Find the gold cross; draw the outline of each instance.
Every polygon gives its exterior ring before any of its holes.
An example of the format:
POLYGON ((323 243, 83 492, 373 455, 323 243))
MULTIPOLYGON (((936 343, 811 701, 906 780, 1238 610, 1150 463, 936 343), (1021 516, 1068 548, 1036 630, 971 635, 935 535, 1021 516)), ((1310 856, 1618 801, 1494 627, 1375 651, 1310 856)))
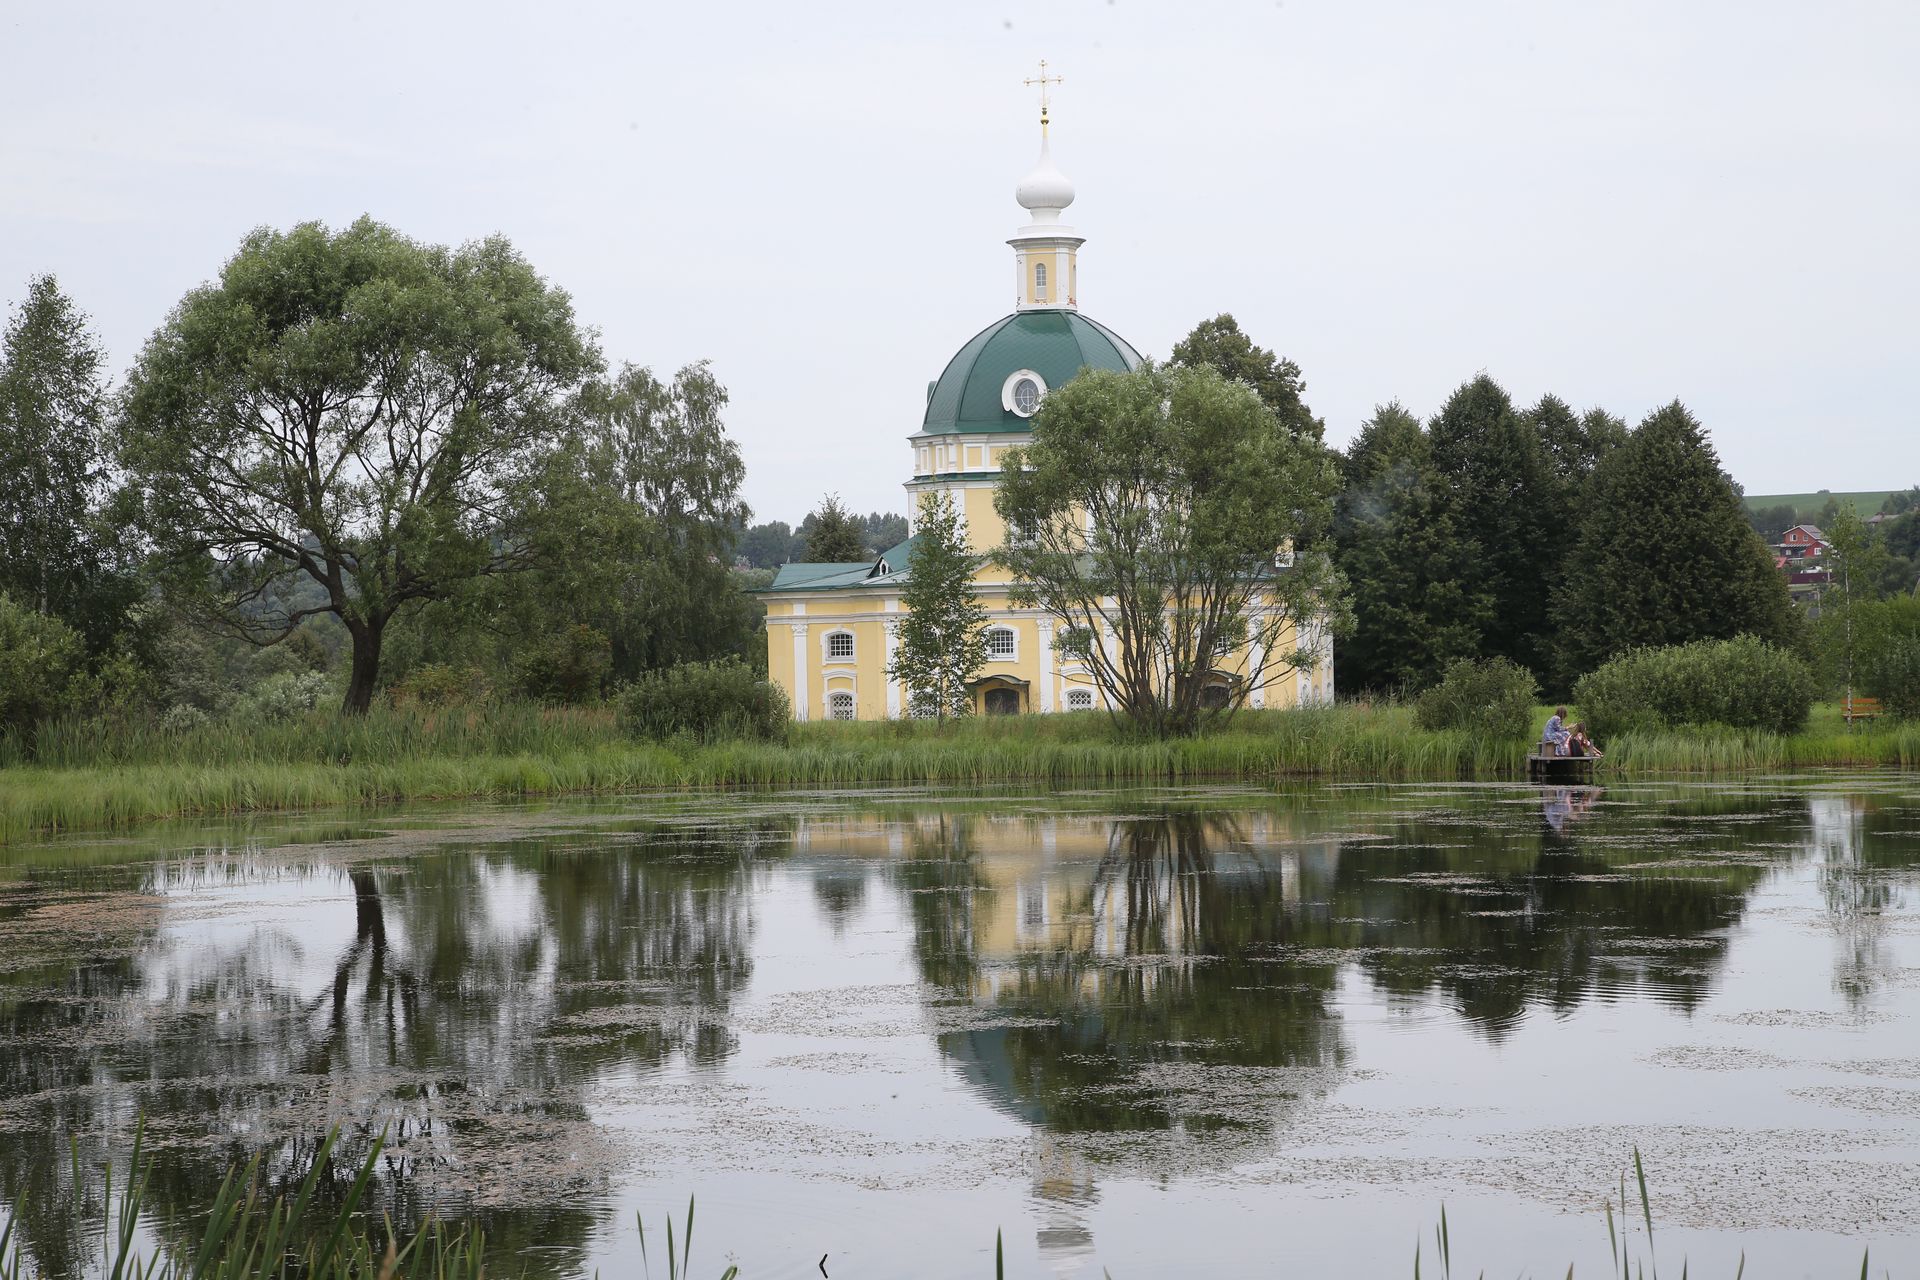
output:
POLYGON ((1064 83, 1061 76, 1048 76, 1047 71, 1047 62, 1043 58, 1039 64, 1039 76, 1025 79, 1023 84, 1030 87, 1038 85, 1040 89, 1041 122, 1044 126, 1048 121, 1049 85, 1064 83))

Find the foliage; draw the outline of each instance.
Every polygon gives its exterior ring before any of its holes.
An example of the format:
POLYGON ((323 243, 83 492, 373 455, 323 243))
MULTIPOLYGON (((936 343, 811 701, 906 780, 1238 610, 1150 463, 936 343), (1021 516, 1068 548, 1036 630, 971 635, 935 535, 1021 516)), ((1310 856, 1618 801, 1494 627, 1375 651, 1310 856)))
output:
POLYGON ((1337 481, 1331 457, 1315 437, 1284 426, 1254 392, 1211 369, 1146 364, 1133 372, 1089 371, 1050 393, 1033 419, 1033 443, 1006 454, 994 504, 1015 537, 995 555, 1013 577, 1015 606, 1038 607, 1065 625, 1060 644, 1137 729, 1159 736, 1185 734, 1234 709, 1247 693, 1285 670, 1311 666, 1316 659, 1305 643, 1283 649, 1280 641, 1294 621, 1343 608, 1329 557, 1307 545, 1328 527, 1337 481), (1239 678, 1223 711, 1209 710, 1202 700, 1218 669, 1231 663, 1239 678), (1292 567, 1277 570, 1275 560, 1292 547, 1292 567), (1251 654, 1243 669, 1235 655, 1251 654))
POLYGON ((1829 545, 1821 560, 1832 576, 1829 585, 1820 595, 1818 617, 1812 624, 1812 645, 1823 686, 1834 691, 1851 690, 1857 683, 1858 634, 1866 622, 1863 614, 1881 594, 1880 585, 1890 559, 1883 539, 1861 520, 1850 501, 1839 505, 1828 525, 1821 527, 1829 545))
POLYGON ((1902 719, 1920 719, 1920 634, 1911 633, 1890 638, 1873 656, 1865 671, 1864 686, 1869 693, 1881 700, 1884 711, 1902 719))
POLYGON ((1248 384, 1274 413, 1284 427, 1319 440, 1324 436, 1324 422, 1314 417, 1304 401, 1304 383, 1299 365, 1255 344, 1243 333, 1233 315, 1225 313, 1200 323, 1173 348, 1169 364, 1193 368, 1212 368, 1228 379, 1248 384))
POLYGON ((118 563, 123 557, 107 507, 104 435, 107 395, 104 352, 83 317, 50 275, 30 279, 26 298, 0 335, 0 591, 38 612, 57 616, 79 632, 90 654, 113 646, 141 592, 139 582, 118 563))
POLYGON ((1424 435, 1417 420, 1396 402, 1377 408, 1348 451, 1334 525, 1335 560, 1353 598, 1354 627, 1340 645, 1336 676, 1341 690, 1419 690, 1435 682, 1450 660, 1476 653, 1487 618, 1486 601, 1466 588, 1474 566, 1441 498, 1424 435))
POLYGON ((14 602, 9 596, 0 593, 0 732, 25 733, 60 708, 70 681, 80 670, 85 652, 78 634, 57 618, 38 613, 14 602))
POLYGON ((906 567, 909 576, 900 596, 906 614, 900 620, 889 678, 904 682, 917 711, 923 706, 937 718, 967 714, 970 706, 968 686, 988 660, 984 630, 988 613, 971 589, 978 562, 970 551, 951 497, 944 493, 922 493, 919 504, 918 527, 906 567))
POLYGON ((1526 740, 1531 734, 1538 684, 1530 673, 1509 660, 1497 657, 1483 660, 1459 659, 1448 665, 1443 679, 1421 695, 1416 704, 1416 723, 1424 730, 1457 730, 1496 740, 1526 740))
POLYGON ((1772 506, 1746 509, 1749 522, 1767 545, 1779 544, 1787 530, 1799 523, 1796 509, 1790 504, 1777 504, 1772 506))
POLYGON ((390 693, 397 706, 443 707, 484 702, 491 690, 485 673, 479 667, 442 663, 427 663, 416 668, 405 681, 394 686, 390 693))
POLYGON ((1475 611, 1485 616, 1480 649, 1485 655, 1505 657, 1535 671, 1549 670, 1551 649, 1547 615, 1549 592, 1560 567, 1554 553, 1562 544, 1567 495, 1535 425, 1515 411, 1505 390, 1483 373, 1455 390, 1429 425, 1428 437, 1433 466, 1444 493, 1443 505, 1470 567, 1462 583, 1475 611))
POLYGON ((171 584, 236 633, 266 643, 285 637, 310 615, 332 614, 351 635, 353 654, 345 708, 364 713, 378 682, 381 642, 394 615, 414 602, 442 597, 478 577, 523 568, 531 558, 518 518, 541 505, 534 464, 562 438, 564 399, 598 363, 564 293, 549 286, 499 237, 453 250, 417 243, 365 217, 336 234, 315 223, 251 233, 214 283, 191 291, 145 347, 131 375, 117 453, 134 486, 140 520, 171 566, 171 584), (303 576, 321 589, 316 603, 262 607, 282 585, 303 576))
POLYGON ((802 533, 805 538, 805 554, 807 562, 828 563, 856 563, 868 558, 863 526, 858 518, 844 508, 837 495, 828 494, 803 524, 802 533))
POLYGON ((1564 671, 1588 673, 1610 657, 1638 647, 1665 646, 1749 634, 1784 644, 1793 634, 1786 589, 1767 548, 1748 524, 1741 504, 1701 426, 1681 404, 1675 402, 1650 414, 1626 441, 1602 460, 1593 478, 1593 496, 1555 605, 1564 671))
POLYGON ((1813 677, 1801 659, 1752 635, 1725 640, 1709 640, 1665 647, 1636 649, 1613 659, 1580 679, 1573 692, 1584 720, 1599 737, 1689 725, 1716 725, 1784 734, 1796 731, 1806 723, 1813 698, 1813 677))
MULTIPOLYGON (((608 637, 610 670, 617 679, 681 661, 746 652, 756 634, 761 611, 730 577, 737 531, 750 512, 738 494, 746 472, 737 447, 720 418, 729 395, 704 360, 684 367, 665 385, 647 369, 626 365, 612 381, 591 383, 581 397, 583 447, 555 457, 558 465, 578 468, 577 487, 569 490, 562 476, 551 477, 549 493, 568 493, 571 501, 552 503, 541 541, 550 549, 540 568, 542 614, 548 618, 590 624, 608 637)), ((536 618, 517 631, 538 630, 536 618)))
POLYGON ((792 712, 783 691, 735 658, 706 662, 685 663, 644 674, 624 689, 620 697, 620 720, 626 731, 635 737, 658 740, 684 735, 704 741, 731 738, 779 739, 786 733, 792 712))
POLYGON ((515 660, 514 683, 521 694, 539 702, 578 705, 599 699, 612 671, 612 645, 606 633, 584 624, 576 624, 553 635, 537 638, 522 649, 515 660))
POLYGON ((268 678, 236 706, 232 714, 237 720, 258 719, 269 721, 285 721, 311 713, 323 700, 337 696, 338 690, 332 679, 322 672, 288 672, 268 678))

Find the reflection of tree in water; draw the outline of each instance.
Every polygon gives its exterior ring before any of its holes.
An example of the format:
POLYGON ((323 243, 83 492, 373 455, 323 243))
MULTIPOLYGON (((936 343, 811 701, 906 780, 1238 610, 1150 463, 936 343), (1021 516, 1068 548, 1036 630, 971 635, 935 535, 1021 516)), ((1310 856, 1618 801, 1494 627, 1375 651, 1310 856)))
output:
MULTIPOLYGON (((927 981, 1018 1022, 946 1033, 940 1046, 995 1104, 1057 1133, 1180 1129, 1188 1133, 1270 1125, 1275 1111, 1302 1094, 1324 1094, 1346 1053, 1325 1002, 1334 974, 1328 964, 1276 962, 1271 950, 1291 935, 1282 857, 1247 851, 1232 818, 1175 811, 1112 823, 1109 848, 1089 877, 1057 877, 1044 891, 1068 895, 1065 903, 1048 904, 1044 939, 1024 911, 1041 891, 1034 880, 996 885, 990 868, 969 847, 967 826, 950 826, 902 865, 927 981), (1029 928, 1029 945, 1005 946, 1010 932, 1029 928)), ((1022 869, 1045 877, 1049 866, 1022 863, 1022 869)))
POLYGON ((1423 811, 1373 827, 1388 838, 1342 859, 1327 893, 1331 908, 1321 945, 1349 949, 1379 988, 1411 996, 1441 990, 1467 1016, 1492 1034, 1503 1034, 1531 1004, 1564 1010, 1638 986, 1669 1003, 1690 1008, 1703 998, 1727 952, 1726 931, 1743 913, 1747 896, 1768 872, 1750 853, 1758 846, 1796 843, 1805 829, 1804 806, 1772 797, 1710 795, 1675 804, 1612 809, 1598 805, 1561 831, 1528 816, 1529 806, 1469 806, 1423 811), (1729 849, 1728 824, 1739 834, 1738 845, 1729 849))
POLYGON ((430 844, 404 862, 275 869, 245 856, 208 859, 186 874, 172 864, 88 874, 99 916, 126 915, 126 894, 179 891, 224 878, 271 896, 275 879, 292 882, 294 904, 333 893, 323 879, 338 875, 352 895, 352 932, 333 945, 319 930, 262 928, 192 948, 159 935, 164 916, 152 907, 102 951, 57 928, 40 931, 46 963, 0 971, 0 1194, 20 1206, 30 1251, 50 1273, 70 1273, 72 1254, 61 1229, 68 1135, 79 1139, 88 1166, 123 1153, 134 1115, 144 1110, 156 1158, 153 1202, 163 1219, 205 1204, 229 1164, 263 1151, 270 1177, 293 1178, 329 1123, 344 1126, 348 1157, 386 1129, 382 1207, 408 1220, 432 1204, 476 1213, 500 1255, 542 1245, 533 1266, 564 1268, 585 1239, 610 1155, 585 1113, 583 1087, 604 1071, 716 1062, 732 1050, 725 1009, 750 974, 749 864, 766 832, 654 829, 610 841, 605 833, 481 846, 430 844))
POLYGON ((1895 877, 1912 872, 1915 856, 1910 842, 1915 816, 1911 810, 1879 804, 1863 796, 1824 795, 1809 798, 1810 828, 1806 847, 1817 863, 1817 872, 1830 926, 1835 933, 1834 987, 1859 1012, 1896 962, 1886 951, 1884 938, 1887 915, 1902 906, 1895 877))

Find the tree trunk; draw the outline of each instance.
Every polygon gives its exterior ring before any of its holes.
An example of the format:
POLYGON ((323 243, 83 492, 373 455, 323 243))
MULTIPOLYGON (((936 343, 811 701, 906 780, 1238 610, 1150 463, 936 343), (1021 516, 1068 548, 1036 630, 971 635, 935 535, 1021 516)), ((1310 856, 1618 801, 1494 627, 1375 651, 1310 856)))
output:
POLYGON ((379 618, 349 623, 349 629, 352 641, 351 674, 342 709, 344 715, 364 715, 369 709, 377 684, 381 649, 386 619, 379 618))

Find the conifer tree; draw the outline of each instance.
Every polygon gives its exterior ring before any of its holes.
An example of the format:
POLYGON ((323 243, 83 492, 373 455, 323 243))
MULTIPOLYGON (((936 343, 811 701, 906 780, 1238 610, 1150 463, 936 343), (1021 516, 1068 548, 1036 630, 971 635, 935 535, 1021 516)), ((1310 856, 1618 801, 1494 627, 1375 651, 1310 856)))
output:
POLYGON ((1650 414, 1596 469, 1590 506, 1580 530, 1554 610, 1565 673, 1576 676, 1631 647, 1668 645, 1751 634, 1775 643, 1789 640, 1792 626, 1785 582, 1767 548, 1748 522, 1740 499, 1697 420, 1677 401, 1650 414))
POLYGON ((906 684, 911 704, 941 718, 966 715, 970 707, 967 686, 986 663, 985 610, 971 589, 978 559, 970 552, 949 494, 924 493, 919 500, 918 525, 908 558, 907 579, 901 598, 907 612, 900 623, 889 678, 906 684))
POLYGON ((1552 553, 1556 520, 1565 520, 1562 490, 1538 431, 1514 410, 1505 390, 1483 373, 1456 390, 1430 424, 1429 441, 1435 470, 1446 492, 1445 508, 1462 540, 1470 546, 1470 570, 1463 584, 1470 599, 1488 614, 1481 647, 1482 656, 1510 658, 1538 674, 1546 669, 1553 650, 1548 637, 1548 607, 1558 564, 1552 553))
POLYGON ((1336 562, 1350 588, 1355 620, 1353 631, 1341 644, 1335 677, 1343 691, 1421 689, 1436 681, 1450 660, 1475 655, 1486 618, 1484 605, 1463 588, 1472 566, 1435 490, 1427 441, 1416 418, 1396 402, 1378 408, 1349 449, 1334 528, 1336 562))
POLYGON ((81 633, 89 650, 100 652, 124 624, 126 611, 140 595, 138 584, 114 566, 119 557, 103 514, 106 469, 104 353, 79 309, 61 292, 53 276, 39 276, 29 282, 27 296, 0 336, 0 590, 35 613, 59 617, 81 633))
POLYGON ((837 495, 829 494, 823 498, 820 506, 803 521, 802 529, 805 539, 807 561, 817 563, 854 563, 868 558, 868 549, 865 544, 863 522, 842 505, 837 495))

